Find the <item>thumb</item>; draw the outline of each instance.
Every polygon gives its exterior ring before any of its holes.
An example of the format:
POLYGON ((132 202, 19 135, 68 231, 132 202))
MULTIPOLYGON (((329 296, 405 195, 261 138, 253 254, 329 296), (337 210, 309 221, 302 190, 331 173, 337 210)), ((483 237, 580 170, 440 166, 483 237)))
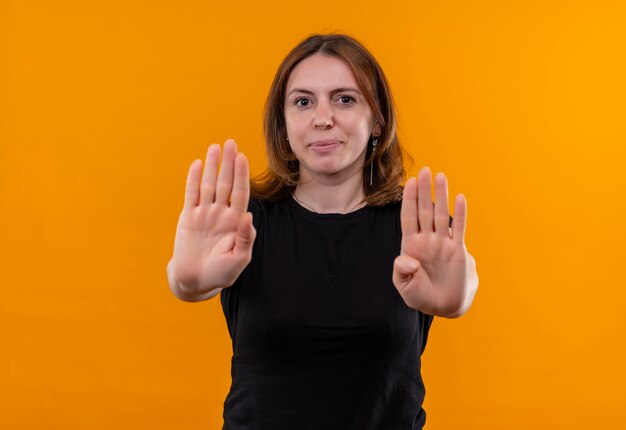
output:
POLYGON ((401 255, 396 258, 394 262, 393 281, 396 286, 406 284, 414 275, 418 271, 420 267, 419 261, 413 258, 406 256, 401 255))
POLYGON ((252 246, 256 235, 256 231, 254 228, 252 221, 252 214, 248 212, 243 216, 238 225, 237 232, 234 249, 233 248, 234 253, 239 254, 247 254, 251 253, 252 246))

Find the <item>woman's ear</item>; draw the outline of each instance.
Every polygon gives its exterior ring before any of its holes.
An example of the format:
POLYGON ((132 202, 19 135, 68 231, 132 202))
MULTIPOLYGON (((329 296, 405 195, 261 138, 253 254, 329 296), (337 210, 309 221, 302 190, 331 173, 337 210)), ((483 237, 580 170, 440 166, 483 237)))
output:
POLYGON ((379 137, 381 134, 382 130, 380 125, 379 122, 375 122, 372 132, 372 136, 377 137, 379 137))

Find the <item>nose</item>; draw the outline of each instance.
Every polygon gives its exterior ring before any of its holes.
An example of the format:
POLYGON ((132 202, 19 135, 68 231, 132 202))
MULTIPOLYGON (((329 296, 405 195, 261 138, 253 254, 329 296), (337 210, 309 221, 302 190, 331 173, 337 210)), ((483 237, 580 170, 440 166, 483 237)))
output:
POLYGON ((333 126, 334 118, 332 108, 328 106, 325 102, 319 102, 318 106, 315 110, 313 116, 313 127, 317 129, 327 129, 333 126))

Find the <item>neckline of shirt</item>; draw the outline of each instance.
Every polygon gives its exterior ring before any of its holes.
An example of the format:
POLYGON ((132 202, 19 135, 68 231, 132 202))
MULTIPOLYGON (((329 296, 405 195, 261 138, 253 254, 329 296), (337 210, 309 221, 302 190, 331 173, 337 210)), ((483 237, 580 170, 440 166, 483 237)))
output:
POLYGON ((292 195, 288 199, 288 204, 299 212, 311 218, 320 219, 333 219, 337 220, 346 219, 344 220, 353 219, 362 216, 368 212, 370 206, 366 205, 360 208, 348 213, 343 214, 341 213, 320 213, 312 211, 301 204, 294 199, 292 195))

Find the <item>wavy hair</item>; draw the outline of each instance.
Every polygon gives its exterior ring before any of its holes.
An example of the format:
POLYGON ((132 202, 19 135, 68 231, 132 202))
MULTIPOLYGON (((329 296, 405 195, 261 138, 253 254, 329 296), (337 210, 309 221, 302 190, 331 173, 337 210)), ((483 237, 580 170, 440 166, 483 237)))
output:
POLYGON ((404 160, 413 161, 402 148, 397 136, 397 120, 393 98, 385 76, 377 61, 362 44, 350 36, 339 34, 315 34, 306 38, 290 51, 280 65, 276 73, 266 101, 264 115, 264 131, 268 161, 268 168, 251 182, 251 196, 259 199, 274 201, 285 199, 291 195, 298 183, 300 173, 298 160, 293 153, 287 139, 285 112, 285 95, 287 82, 292 71, 299 62, 313 54, 320 53, 341 59, 349 66, 364 97, 381 129, 376 151, 372 152, 373 136, 369 137, 363 169, 363 188, 367 205, 378 206, 401 199, 402 191, 402 183, 405 178, 404 160), (370 186, 370 163, 373 163, 373 171, 370 186))

